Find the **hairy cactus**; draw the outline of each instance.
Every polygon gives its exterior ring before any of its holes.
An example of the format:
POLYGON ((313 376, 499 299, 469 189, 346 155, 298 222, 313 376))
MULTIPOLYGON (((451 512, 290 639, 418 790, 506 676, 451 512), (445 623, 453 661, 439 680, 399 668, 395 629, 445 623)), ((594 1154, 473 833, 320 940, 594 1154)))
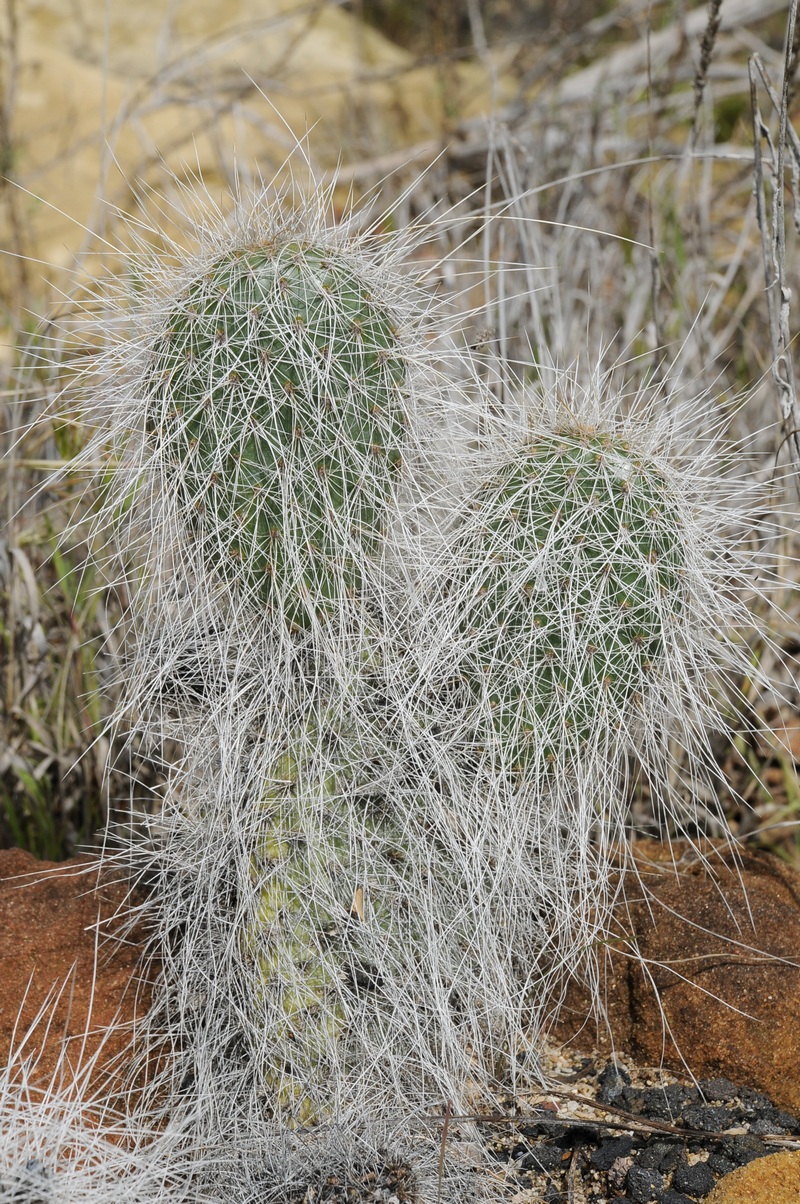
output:
POLYGON ((636 452, 625 438, 596 429, 565 425, 553 431, 536 433, 478 489, 470 504, 470 516, 456 543, 461 580, 453 587, 463 608, 459 633, 469 650, 460 672, 468 679, 471 696, 485 703, 492 734, 505 762, 516 770, 534 761, 541 766, 581 757, 589 744, 632 726, 651 677, 662 673, 671 630, 685 611, 685 529, 682 506, 659 461, 636 452))
POLYGON ((402 461, 405 415, 403 405, 404 362, 392 313, 371 295, 369 284, 343 251, 288 238, 224 253, 187 287, 168 312, 154 343, 148 374, 148 424, 175 470, 174 486, 208 572, 240 587, 257 603, 281 614, 290 629, 308 627, 311 617, 336 612, 343 597, 359 592, 364 557, 374 550, 384 527, 384 507, 402 461))

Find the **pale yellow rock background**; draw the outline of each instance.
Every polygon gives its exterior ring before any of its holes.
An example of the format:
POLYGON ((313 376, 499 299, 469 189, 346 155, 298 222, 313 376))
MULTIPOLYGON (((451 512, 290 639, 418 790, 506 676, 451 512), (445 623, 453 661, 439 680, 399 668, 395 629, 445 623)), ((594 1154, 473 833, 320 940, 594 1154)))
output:
MULTIPOLYGON (((444 139, 455 118, 489 110, 491 91, 486 67, 472 63, 448 68, 445 81, 438 67, 416 67, 408 53, 330 2, 304 4, 297 0, 84 0, 19 0, 3 10, 2 64, 5 101, 2 160, 13 183, 1 188, 0 234, 5 255, 3 293, 43 297, 49 285, 63 286, 76 262, 113 224, 115 208, 134 213, 139 205, 131 185, 146 180, 157 198, 144 204, 152 211, 160 199, 169 205, 173 189, 170 172, 185 180, 200 175, 212 196, 228 194, 236 170, 246 183, 259 173, 269 180, 300 137, 310 130, 311 155, 321 169, 382 155, 427 139, 444 139), (14 252, 40 262, 15 267, 14 252)), ((97 266, 80 258, 81 271, 97 266)))

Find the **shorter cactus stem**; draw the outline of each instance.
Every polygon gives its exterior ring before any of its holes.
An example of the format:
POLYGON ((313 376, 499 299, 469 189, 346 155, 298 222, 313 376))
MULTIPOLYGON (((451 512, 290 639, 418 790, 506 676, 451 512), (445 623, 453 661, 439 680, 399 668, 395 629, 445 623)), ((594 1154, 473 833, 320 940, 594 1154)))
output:
POLYGON ((449 589, 451 605, 461 605, 460 634, 466 651, 459 675, 469 683, 471 703, 485 725, 484 740, 509 770, 548 775, 548 765, 559 773, 587 755, 610 756, 622 733, 635 727, 651 681, 663 674, 674 625, 685 614, 683 514, 660 464, 635 452, 623 438, 597 430, 564 424, 554 431, 535 433, 477 490, 456 541, 454 578, 449 589))
MULTIPOLYGON (((336 1045, 347 1029, 348 1013, 369 973, 358 950, 364 924, 382 925, 373 908, 369 883, 360 879, 350 814, 357 770, 343 758, 338 765, 329 735, 324 734, 331 716, 307 721, 287 750, 272 761, 258 808, 250 865, 250 910, 241 939, 245 958, 252 967, 253 1023, 259 1034, 259 1057, 267 1058, 262 1071, 276 1117, 289 1126, 316 1124, 328 1113, 320 1090, 326 1064, 337 1063, 336 1045)), ((371 848, 397 845, 398 837, 387 818, 357 817, 371 848)))

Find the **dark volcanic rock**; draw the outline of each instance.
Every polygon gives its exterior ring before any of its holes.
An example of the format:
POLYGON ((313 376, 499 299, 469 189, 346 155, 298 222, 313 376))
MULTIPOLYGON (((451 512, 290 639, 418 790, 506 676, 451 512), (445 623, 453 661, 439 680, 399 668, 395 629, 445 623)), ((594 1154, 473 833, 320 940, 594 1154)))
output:
POLYGON ((673 1177, 673 1187, 680 1191, 696 1197, 704 1197, 715 1187, 715 1177, 711 1168, 705 1162, 699 1162, 693 1165, 683 1164, 678 1166, 673 1177))
POLYGON ((663 1175, 657 1171, 635 1166, 629 1170, 627 1178, 627 1193, 636 1204, 647 1204, 662 1193, 665 1185, 663 1175))

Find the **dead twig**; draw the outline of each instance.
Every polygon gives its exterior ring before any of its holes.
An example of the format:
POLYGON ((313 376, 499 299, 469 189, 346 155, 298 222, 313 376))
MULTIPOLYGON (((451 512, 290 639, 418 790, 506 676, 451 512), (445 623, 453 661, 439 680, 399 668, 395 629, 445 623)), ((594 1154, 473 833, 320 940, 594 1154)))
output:
POLYGON ((568 1204, 584 1204, 585 1197, 582 1187, 580 1173, 580 1157, 584 1144, 578 1141, 573 1149, 569 1164, 567 1178, 568 1204))
MULTIPOLYGON (((791 296, 786 267, 784 182, 788 119, 789 76, 788 72, 797 14, 797 0, 792 0, 787 33, 787 46, 783 85, 779 109, 779 132, 776 144, 768 126, 761 113, 758 96, 758 77, 765 81, 769 78, 763 63, 755 54, 749 61, 750 90, 754 137, 754 172, 757 219, 761 236, 772 358, 772 375, 778 390, 783 435, 790 454, 797 492, 800 498, 800 411, 798 404, 789 325, 791 296), (762 151, 762 139, 770 151, 772 183, 772 205, 769 232, 767 226, 767 212, 762 151)), ((793 172, 793 184, 797 175, 793 172)))
MULTIPOLYGON (((588 1117, 568 1117, 560 1114, 535 1112, 531 1115, 487 1114, 474 1114, 454 1115, 446 1110, 445 1114, 428 1118, 434 1122, 467 1122, 483 1124, 501 1124, 519 1126, 531 1123, 588 1129, 617 1131, 645 1135, 657 1133, 683 1140, 700 1139, 706 1142, 719 1142, 730 1136, 743 1135, 747 1130, 737 1127, 718 1133, 651 1119, 627 1111, 610 1103, 599 1103, 589 1097, 554 1087, 547 1094, 579 1104, 591 1110, 620 1117, 619 1121, 588 1117)), ((758 1134, 759 1139, 765 1144, 785 1146, 790 1149, 800 1148, 800 1138, 779 1134, 758 1134)))

